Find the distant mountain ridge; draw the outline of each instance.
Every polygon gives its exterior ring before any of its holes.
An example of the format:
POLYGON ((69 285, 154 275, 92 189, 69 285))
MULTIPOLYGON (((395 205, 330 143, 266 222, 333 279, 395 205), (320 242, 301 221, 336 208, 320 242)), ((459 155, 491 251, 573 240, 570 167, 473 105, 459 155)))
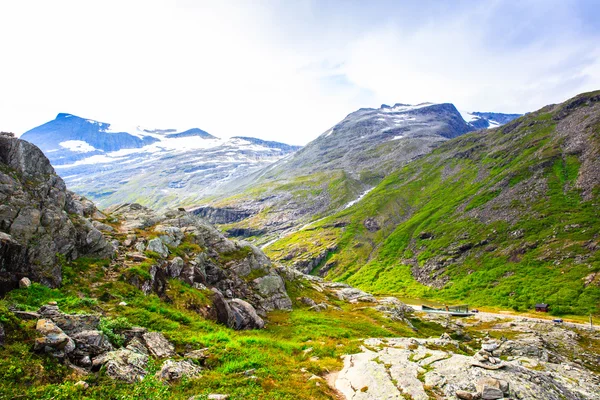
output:
POLYGON ((120 128, 111 124, 60 112, 55 119, 24 133, 20 138, 36 145, 41 149, 70 188, 94 200, 102 206, 123 202, 137 202, 152 207, 175 206, 194 201, 211 194, 213 189, 228 180, 246 175, 296 151, 299 147, 282 143, 247 137, 235 137, 228 139, 221 139, 199 128, 183 130, 171 129, 152 129, 140 127, 120 128))

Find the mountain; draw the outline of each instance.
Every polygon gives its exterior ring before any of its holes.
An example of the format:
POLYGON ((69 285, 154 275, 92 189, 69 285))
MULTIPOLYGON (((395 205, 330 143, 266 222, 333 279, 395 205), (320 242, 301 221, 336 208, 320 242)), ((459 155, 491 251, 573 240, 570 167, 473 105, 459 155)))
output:
POLYGON ((303 270, 346 282, 376 293, 395 293, 401 295, 506 307, 524 311, 536 303, 550 303, 554 313, 598 313, 600 294, 600 91, 580 95, 561 104, 548 106, 494 129, 472 132, 442 143, 430 153, 408 163, 386 177, 355 204, 267 246, 267 253, 276 260, 303 270))
POLYGON ((222 183, 266 166, 299 149, 295 146, 245 137, 235 137, 227 140, 218 138, 198 128, 179 131, 175 129, 151 129, 139 127, 119 129, 111 124, 78 117, 70 114, 61 113, 53 120, 24 133, 21 138, 39 146, 71 189, 94 200, 103 207, 120 202, 137 202, 158 207, 175 206, 196 201, 210 193, 222 183))
MULTIPOLYGON (((454 105, 427 103, 412 105, 398 103, 393 106, 383 105, 379 108, 364 108, 350 114, 340 122, 294 154, 239 180, 230 182, 219 190, 215 196, 196 209, 197 213, 222 226, 231 235, 248 237, 258 243, 266 243, 309 222, 319 219, 350 205, 374 187, 386 176, 410 161, 426 154, 442 143, 476 129, 472 124, 468 123, 454 105)), ((496 113, 497 120, 507 121, 514 117, 496 113)))
POLYGON ((506 114, 490 112, 467 112, 461 111, 461 115, 466 122, 471 126, 476 129, 483 129, 494 128, 507 123, 523 115, 521 114, 506 114))

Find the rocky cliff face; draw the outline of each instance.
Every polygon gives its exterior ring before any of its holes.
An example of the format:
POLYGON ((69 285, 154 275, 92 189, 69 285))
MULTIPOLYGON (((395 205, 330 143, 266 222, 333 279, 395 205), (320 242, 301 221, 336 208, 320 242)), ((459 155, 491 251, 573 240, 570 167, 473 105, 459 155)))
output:
POLYGON ((43 153, 35 146, 25 141, 15 138, 12 134, 1 133, 0 141, 0 294, 15 287, 21 278, 26 277, 52 287, 60 286, 61 280, 60 256, 70 260, 87 254, 101 257, 110 257, 114 251, 113 247, 93 225, 90 217, 102 217, 92 203, 66 190, 65 182, 58 176, 43 153))
POLYGON ((108 233, 127 237, 120 245, 116 262, 118 268, 122 269, 128 281, 146 293, 154 293, 164 297, 169 279, 178 279, 193 287, 202 290, 211 290, 217 319, 227 325, 236 329, 261 328, 263 324, 257 314, 265 316, 267 312, 277 309, 291 310, 291 302, 287 294, 284 282, 263 252, 246 242, 230 240, 202 219, 184 211, 170 211, 158 213, 137 204, 123 204, 105 210, 116 223, 116 233, 108 233))

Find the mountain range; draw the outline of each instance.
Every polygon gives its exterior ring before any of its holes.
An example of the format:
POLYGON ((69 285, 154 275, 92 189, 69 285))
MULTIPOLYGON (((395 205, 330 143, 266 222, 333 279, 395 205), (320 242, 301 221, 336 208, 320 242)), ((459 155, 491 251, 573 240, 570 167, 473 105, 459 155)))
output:
POLYGON ((247 137, 233 137, 229 139, 220 139, 198 128, 184 130, 168 129, 151 129, 139 127, 119 128, 109 124, 60 112, 55 119, 24 133, 21 138, 37 145, 45 154, 70 188, 92 199, 103 207, 129 200, 156 207, 179 204, 186 198, 197 199, 209 194, 218 184, 261 168, 297 150, 299 147, 247 137))
POLYGON ((221 226, 232 235, 243 236, 263 245, 302 226, 341 210, 355 202, 390 174, 407 163, 428 153, 446 141, 476 130, 475 124, 485 120, 492 127, 513 119, 518 115, 461 112, 452 104, 421 103, 417 105, 397 104, 393 106, 383 105, 379 108, 365 108, 355 111, 294 154, 252 174, 223 185, 218 192, 201 207, 196 208, 196 212, 221 226))

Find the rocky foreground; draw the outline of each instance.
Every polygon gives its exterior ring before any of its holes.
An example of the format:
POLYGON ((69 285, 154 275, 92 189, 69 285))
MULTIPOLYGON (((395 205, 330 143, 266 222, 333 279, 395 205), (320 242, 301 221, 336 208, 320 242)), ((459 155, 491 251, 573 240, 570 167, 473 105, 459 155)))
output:
MULTIPOLYGON (((591 371, 598 368, 600 357, 586 346, 589 340, 598 344, 599 332, 561 326, 550 322, 542 323, 525 318, 507 317, 482 318, 473 317, 449 323, 448 328, 452 335, 444 334, 440 338, 422 339, 408 338, 368 339, 364 340, 361 353, 344 356, 344 368, 331 382, 346 399, 356 400, 381 399, 411 399, 418 400, 454 398, 467 400, 478 399, 600 399, 600 376, 591 371), (484 330, 489 333, 478 343, 479 347, 471 348, 470 330, 484 330)), ((424 316, 442 323, 444 319, 434 316, 424 316)))

